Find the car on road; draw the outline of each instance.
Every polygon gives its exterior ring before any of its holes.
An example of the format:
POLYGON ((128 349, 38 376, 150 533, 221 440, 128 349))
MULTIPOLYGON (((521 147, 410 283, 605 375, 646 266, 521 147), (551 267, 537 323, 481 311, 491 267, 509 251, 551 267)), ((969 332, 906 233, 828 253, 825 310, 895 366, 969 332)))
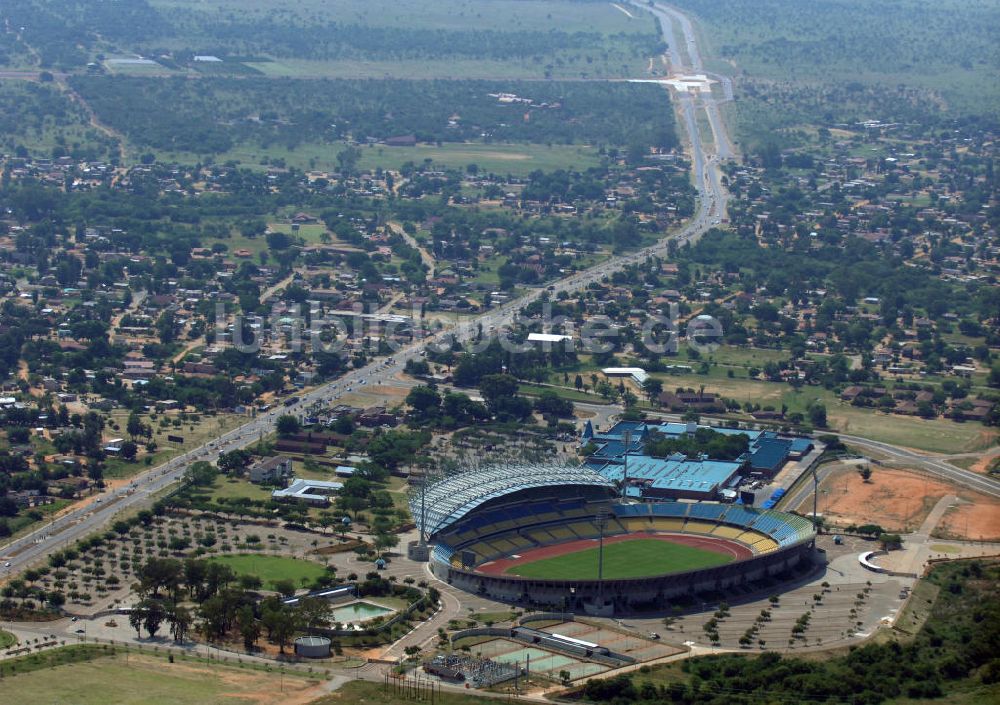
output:
POLYGON ((85 634, 86 632, 86 630, 82 628, 75 630, 75 632, 73 633, 80 634, 85 634))

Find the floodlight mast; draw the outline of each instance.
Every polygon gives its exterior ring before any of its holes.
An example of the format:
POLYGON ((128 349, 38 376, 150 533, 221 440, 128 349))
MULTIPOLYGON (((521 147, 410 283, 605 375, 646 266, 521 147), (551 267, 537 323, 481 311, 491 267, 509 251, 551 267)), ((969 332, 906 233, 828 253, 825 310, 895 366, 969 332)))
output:
POLYGON ((426 531, 426 506, 427 472, 425 469, 421 485, 421 511, 420 534, 420 546, 422 547, 426 545, 427 536, 426 531))
POLYGON ((623 475, 621 496, 622 500, 627 499, 628 475, 628 458, 631 441, 631 431, 625 431, 624 436, 624 442, 625 446, 624 451, 624 458, 623 475))
POLYGON ((607 510, 602 508, 595 518, 595 522, 599 529, 598 577, 597 575, 598 585, 598 598, 600 602, 600 606, 603 606, 603 553, 605 528, 609 518, 607 510))

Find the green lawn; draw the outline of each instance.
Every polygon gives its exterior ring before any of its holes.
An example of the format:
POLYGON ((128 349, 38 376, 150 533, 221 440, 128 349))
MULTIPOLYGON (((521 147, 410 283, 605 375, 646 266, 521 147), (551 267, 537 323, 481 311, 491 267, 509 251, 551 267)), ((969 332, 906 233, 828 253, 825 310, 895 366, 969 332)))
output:
MULTIPOLYGON (((671 543, 655 539, 636 539, 606 545, 604 549, 604 566, 603 577, 607 579, 623 579, 711 567, 728 563, 733 559, 725 555, 685 545, 671 543)), ((556 579, 596 579, 598 566, 598 548, 594 547, 565 555, 531 562, 512 568, 509 573, 525 577, 556 579)))
POLYGON ((8 671, 3 681, 2 701, 6 703, 33 703, 87 705, 169 705, 196 702, 200 705, 302 701, 302 694, 315 686, 315 682, 294 674, 267 673, 257 670, 211 666, 185 661, 168 663, 166 659, 133 654, 127 658, 121 653, 88 662, 65 664, 10 676, 8 671))
POLYGON ((251 483, 247 480, 243 479, 230 478, 220 475, 215 480, 212 486, 210 496, 213 501, 228 499, 246 499, 258 501, 267 501, 271 499, 272 489, 251 483))
POLYGON ((214 557, 209 560, 231 567, 237 574, 257 576, 265 586, 273 586, 273 582, 287 579, 293 581, 297 585, 309 583, 325 574, 325 569, 322 565, 309 561, 293 558, 260 554, 237 554, 214 557))
POLYGON ((10 647, 17 643, 16 637, 12 634, 8 632, 0 630, 0 649, 5 649, 10 647))
MULTIPOLYGON (((469 164, 478 164, 480 171, 525 176, 536 170, 576 169, 581 170, 600 165, 601 159, 597 148, 589 145, 551 145, 520 143, 457 143, 445 142, 440 145, 422 144, 409 147, 392 147, 377 145, 362 148, 359 167, 363 169, 382 169, 398 170, 406 161, 421 164, 428 158, 439 167, 464 169, 469 164)), ((274 160, 279 160, 288 166, 305 170, 334 171, 338 170, 337 155, 348 146, 342 142, 308 142, 291 149, 279 144, 272 144, 265 148, 251 143, 241 143, 214 158, 217 163, 234 160, 251 169, 263 169, 274 160)), ((184 152, 162 152, 160 156, 165 159, 189 163, 198 161, 197 155, 184 152)))
POLYGON ((608 400, 596 394, 589 394, 579 390, 562 387, 552 387, 529 384, 521 384, 519 387, 519 393, 531 396, 540 396, 543 392, 550 391, 554 392, 561 398, 576 402, 592 404, 609 404, 608 400))

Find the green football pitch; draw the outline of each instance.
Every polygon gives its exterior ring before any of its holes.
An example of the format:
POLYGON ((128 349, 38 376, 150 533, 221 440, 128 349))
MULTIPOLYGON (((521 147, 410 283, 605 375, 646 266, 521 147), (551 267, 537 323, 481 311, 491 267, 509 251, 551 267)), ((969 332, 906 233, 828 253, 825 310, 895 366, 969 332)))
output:
MULTIPOLYGON (((606 544, 604 548, 603 579, 621 579, 651 576, 668 573, 713 567, 731 562, 733 557, 687 545, 654 539, 635 539, 606 544)), ((526 577, 557 580, 568 579, 598 579, 598 547, 515 565, 505 572, 511 574, 526 577)))

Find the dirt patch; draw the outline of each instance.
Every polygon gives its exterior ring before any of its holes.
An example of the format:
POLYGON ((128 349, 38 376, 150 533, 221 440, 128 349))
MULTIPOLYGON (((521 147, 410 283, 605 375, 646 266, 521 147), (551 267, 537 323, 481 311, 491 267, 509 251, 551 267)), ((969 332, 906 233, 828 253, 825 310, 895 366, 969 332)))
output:
MULTIPOLYGON (((819 511, 830 522, 843 526, 852 525, 877 524, 890 531, 903 531, 916 529, 941 497, 954 491, 946 484, 910 470, 875 468, 869 483, 863 480, 855 467, 844 467, 832 473, 820 486, 819 511)), ((808 497, 800 507, 800 511, 812 511, 812 498, 808 497)))
POLYGON ((974 472, 984 474, 988 473, 991 468, 996 462, 999 455, 1000 457, 1000 451, 995 450, 991 450, 967 467, 968 469, 974 472))
POLYGON ((353 540, 349 540, 342 543, 334 544, 318 548, 310 551, 311 554, 322 555, 330 555, 352 551, 356 548, 369 545, 361 541, 353 540))
POLYGON ((960 494, 961 504, 947 512, 940 523, 936 535, 974 540, 997 540, 1000 536, 1000 499, 977 494, 960 494))
MULTIPOLYGON (((974 540, 988 540, 1000 537, 1000 500, 989 496, 960 490, 942 481, 912 470, 874 467, 871 480, 865 483, 854 466, 846 466, 837 470, 820 484, 819 512, 831 523, 839 526, 877 524, 892 532, 914 531, 918 528, 941 497, 951 494, 957 495, 962 501, 958 507, 949 510, 942 519, 935 534, 949 538, 966 538, 974 540)), ((802 512, 812 512, 812 499, 810 495, 798 508, 802 512)))

